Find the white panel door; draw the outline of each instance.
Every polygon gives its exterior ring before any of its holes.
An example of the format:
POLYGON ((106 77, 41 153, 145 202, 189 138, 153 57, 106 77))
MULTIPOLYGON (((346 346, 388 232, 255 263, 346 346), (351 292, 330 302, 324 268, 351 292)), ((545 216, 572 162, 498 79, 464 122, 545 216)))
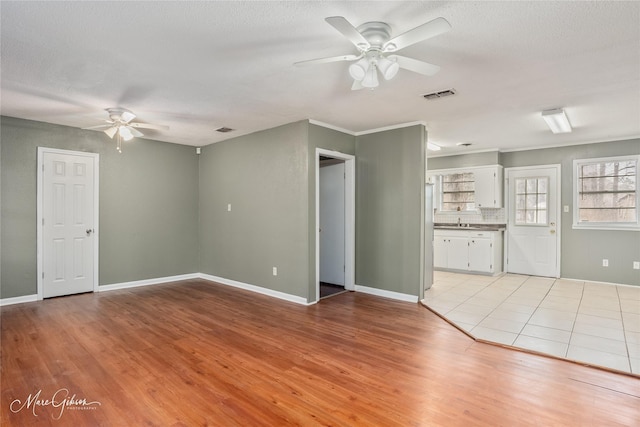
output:
POLYGON ((94 186, 94 158, 90 157, 56 152, 43 152, 42 188, 42 294, 43 298, 93 291, 94 287, 94 226, 94 186))
POLYGON ((345 167, 344 163, 320 167, 319 200, 320 250, 320 281, 344 286, 345 282, 345 167))
POLYGON ((508 199, 507 244, 507 272, 550 277, 559 277, 559 212, 559 167, 555 165, 528 169, 524 168, 509 169, 507 173, 508 199))

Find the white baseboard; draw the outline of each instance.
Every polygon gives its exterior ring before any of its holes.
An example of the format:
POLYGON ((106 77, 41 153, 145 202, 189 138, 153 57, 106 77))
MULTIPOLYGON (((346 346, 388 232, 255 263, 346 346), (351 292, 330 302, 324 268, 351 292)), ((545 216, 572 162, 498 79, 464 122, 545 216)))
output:
POLYGON ((418 296, 400 293, 392 291, 385 290, 358 285, 355 285, 355 292, 361 292, 373 295, 392 299, 402 301, 416 303, 418 302, 418 296))
MULTIPOLYGON (((102 292, 123 289, 161 284, 183 280, 202 279, 258 293, 283 300, 303 305, 312 305, 317 302, 308 302, 305 298, 266 288, 220 277, 202 273, 188 274, 120 283, 99 286, 97 291, 102 292)), ((419 301, 417 296, 363 286, 355 285, 355 291, 397 300, 414 303, 419 301)), ((37 295, 27 295, 18 297, 0 299, 0 306, 37 301, 37 295)))
POLYGON ((168 283, 176 281, 196 279, 200 277, 199 273, 191 273, 193 274, 188 274, 164 277, 160 278, 140 280, 136 281, 126 282, 99 286, 97 291, 102 292, 137 287, 144 286, 168 283))
POLYGON ((206 280, 254 292, 295 303, 305 305, 310 305, 316 303, 314 302, 310 303, 304 298, 274 290, 233 280, 207 274, 199 273, 199 278, 206 280))
POLYGON ((23 303, 38 301, 37 294, 32 294, 34 295, 28 295, 16 297, 0 299, 0 306, 4 306, 16 304, 23 303))

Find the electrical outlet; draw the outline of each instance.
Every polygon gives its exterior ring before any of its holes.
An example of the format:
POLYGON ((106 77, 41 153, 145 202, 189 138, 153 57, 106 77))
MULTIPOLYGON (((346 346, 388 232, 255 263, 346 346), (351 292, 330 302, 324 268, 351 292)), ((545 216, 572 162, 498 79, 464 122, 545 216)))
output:
POLYGON ((633 264, 633 269, 640 269, 640 261, 634 261, 633 264))
POLYGON ((602 266, 604 267, 608 267, 609 265, 608 259, 603 259, 602 262, 602 266))
POLYGON ((568 205, 564 205, 563 208, 564 213, 568 213, 569 211, 569 207, 568 205))
POLYGON ((278 274, 277 267, 273 267, 272 271, 273 275, 273 276, 277 276, 278 274))

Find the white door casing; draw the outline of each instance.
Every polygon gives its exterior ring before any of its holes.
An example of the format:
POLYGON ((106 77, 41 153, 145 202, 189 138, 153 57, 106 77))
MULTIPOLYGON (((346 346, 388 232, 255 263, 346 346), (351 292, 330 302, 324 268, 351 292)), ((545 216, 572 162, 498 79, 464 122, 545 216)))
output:
POLYGON ((344 212, 345 218, 344 249, 345 247, 344 260, 345 267, 344 276, 344 285, 346 290, 355 290, 355 156, 331 150, 316 148, 315 159, 315 166, 316 171, 315 184, 316 195, 315 199, 316 205, 315 214, 316 218, 315 271, 316 292, 315 299, 309 297, 309 302, 315 302, 319 301, 320 295, 320 231, 320 216, 319 212, 320 204, 319 200, 320 196, 320 170, 319 166, 320 156, 324 156, 344 160, 345 176, 345 199, 344 212))
POLYGON ((319 200, 320 230, 320 281, 338 285, 344 285, 345 267, 345 167, 344 163, 320 167, 320 196, 319 200))
POLYGON ((97 291, 98 281, 98 154, 53 149, 38 147, 38 193, 37 197, 38 211, 38 299, 85 292, 97 291))
POLYGON ((532 167, 508 168, 505 177, 507 192, 507 226, 505 259, 506 271, 510 273, 524 274, 549 277, 560 277, 560 176, 561 170, 558 164, 532 167), (518 185, 535 185, 536 181, 541 190, 532 190, 532 194, 523 195, 522 190, 517 190, 518 185), (525 216, 530 223, 522 223, 525 216), (536 215, 543 219, 535 220, 536 215), (516 215, 520 216, 516 222, 516 215))

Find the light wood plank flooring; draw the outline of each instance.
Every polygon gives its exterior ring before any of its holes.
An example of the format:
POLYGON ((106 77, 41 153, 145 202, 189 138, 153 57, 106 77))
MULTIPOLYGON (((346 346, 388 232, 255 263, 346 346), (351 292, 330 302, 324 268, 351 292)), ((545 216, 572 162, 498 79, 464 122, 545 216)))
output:
POLYGON ((635 378, 474 341, 422 306, 356 293, 344 293, 307 307, 199 280, 94 294, 84 294, 1 308, 1 426, 140 426, 144 425, 173 426, 221 425, 228 426, 320 425, 415 426, 539 426, 562 425, 625 426, 640 425, 640 382, 635 378))

